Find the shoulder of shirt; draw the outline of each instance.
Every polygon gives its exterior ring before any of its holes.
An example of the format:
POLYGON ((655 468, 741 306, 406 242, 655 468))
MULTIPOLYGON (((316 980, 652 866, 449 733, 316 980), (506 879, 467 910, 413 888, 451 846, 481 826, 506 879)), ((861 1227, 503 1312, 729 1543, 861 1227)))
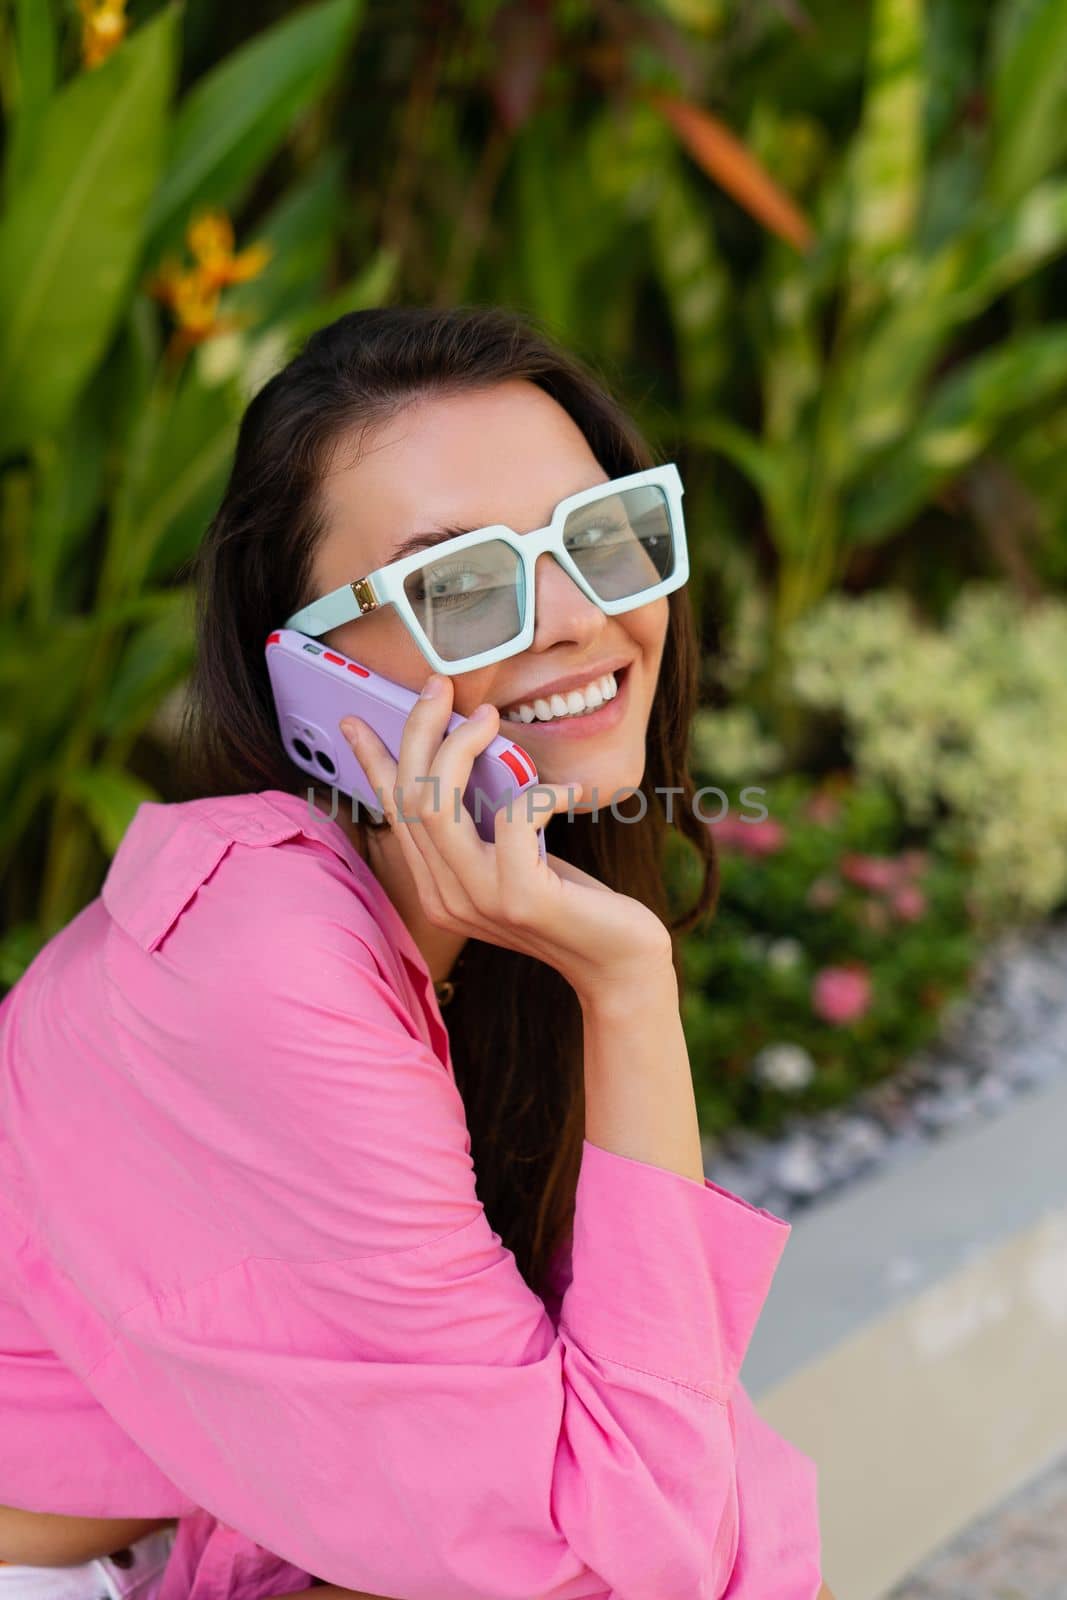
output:
POLYGON ((253 853, 257 871, 271 873, 274 848, 302 838, 327 847, 300 853, 325 888, 332 879, 363 932, 373 940, 402 941, 398 918, 370 870, 339 825, 299 797, 280 790, 204 798, 174 803, 142 802, 135 813, 111 863, 99 895, 111 919, 146 952, 153 953, 199 890, 236 846, 253 853), (347 871, 336 870, 338 861, 347 871))

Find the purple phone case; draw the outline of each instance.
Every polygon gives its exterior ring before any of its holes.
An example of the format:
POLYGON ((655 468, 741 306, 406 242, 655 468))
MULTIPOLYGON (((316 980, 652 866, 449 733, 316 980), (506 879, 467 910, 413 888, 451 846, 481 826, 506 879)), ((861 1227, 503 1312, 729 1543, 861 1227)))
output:
MULTIPOLYGON (((371 783, 338 727, 343 716, 355 715, 372 726, 396 760, 404 724, 418 698, 417 694, 299 631, 284 628, 271 631, 266 643, 266 659, 285 752, 301 770, 355 798, 379 815, 381 808, 371 783), (310 760, 293 747, 297 738, 310 750, 310 760)), ((535 764, 522 747, 499 733, 475 759, 463 801, 482 840, 494 843, 494 814, 513 796, 519 796, 539 782, 535 764)), ((467 719, 453 711, 446 726, 448 733, 467 719)), ((546 856, 543 826, 536 834, 541 860, 546 856)), ((409 814, 414 808, 409 800, 404 807, 409 814)))

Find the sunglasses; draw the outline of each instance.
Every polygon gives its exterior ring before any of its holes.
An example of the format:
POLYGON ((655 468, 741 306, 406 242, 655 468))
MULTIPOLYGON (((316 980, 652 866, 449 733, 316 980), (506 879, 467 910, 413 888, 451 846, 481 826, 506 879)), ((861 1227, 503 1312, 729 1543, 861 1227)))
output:
POLYGON ((314 637, 392 603, 427 661, 441 674, 454 675, 486 666, 530 648, 534 634, 535 560, 549 551, 591 602, 610 616, 626 612, 680 588, 688 579, 689 567, 682 509, 683 486, 676 465, 667 464, 630 474, 568 496, 557 504, 548 526, 520 535, 502 523, 454 536, 392 562, 325 595, 290 616, 283 625, 314 637))

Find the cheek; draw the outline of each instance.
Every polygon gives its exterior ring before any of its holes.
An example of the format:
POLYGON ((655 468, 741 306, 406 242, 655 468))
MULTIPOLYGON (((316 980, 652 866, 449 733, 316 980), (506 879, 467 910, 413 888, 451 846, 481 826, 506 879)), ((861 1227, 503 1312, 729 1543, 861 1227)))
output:
POLYGON ((662 598, 625 615, 623 620, 628 620, 628 630, 632 638, 642 651, 645 658, 644 664, 647 670, 658 671, 668 631, 670 614, 668 598, 662 598))
POLYGON ((497 674, 490 668, 453 677, 453 711, 467 718, 484 702, 497 703, 495 688, 497 674))

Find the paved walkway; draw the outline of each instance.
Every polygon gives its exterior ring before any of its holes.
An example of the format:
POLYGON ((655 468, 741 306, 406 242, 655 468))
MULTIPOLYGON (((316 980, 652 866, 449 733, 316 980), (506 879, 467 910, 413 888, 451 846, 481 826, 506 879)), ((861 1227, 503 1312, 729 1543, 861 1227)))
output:
POLYGON ((884 1600, 1067 1600, 1067 1454, 949 1542, 886 1595, 884 1600))

